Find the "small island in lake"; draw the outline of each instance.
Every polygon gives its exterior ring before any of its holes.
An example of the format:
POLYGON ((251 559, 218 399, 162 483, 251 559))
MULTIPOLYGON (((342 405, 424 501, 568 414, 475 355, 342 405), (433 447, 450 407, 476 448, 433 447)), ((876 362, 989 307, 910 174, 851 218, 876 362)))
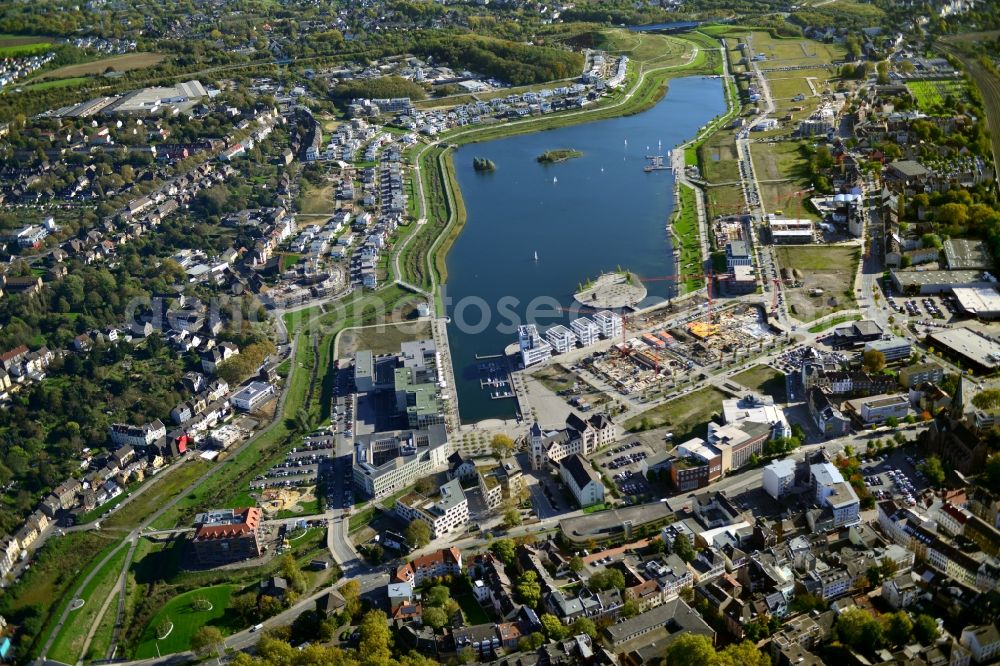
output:
POLYGON ((473 166, 476 171, 494 171, 496 167, 494 162, 492 160, 480 157, 475 157, 473 160, 473 166))
POLYGON ((583 155, 582 151, 571 149, 556 149, 547 151, 537 157, 537 162, 545 164, 552 164, 562 162, 573 158, 577 158, 583 155))

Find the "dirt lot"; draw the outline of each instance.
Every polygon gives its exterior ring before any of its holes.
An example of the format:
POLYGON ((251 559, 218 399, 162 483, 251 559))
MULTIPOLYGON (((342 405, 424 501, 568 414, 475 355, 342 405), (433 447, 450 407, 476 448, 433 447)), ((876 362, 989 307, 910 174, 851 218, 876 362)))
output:
POLYGON ((121 72, 153 66, 162 61, 167 56, 163 54, 151 53, 135 53, 111 57, 89 62, 65 66, 46 73, 33 81, 77 77, 87 75, 104 74, 109 68, 115 71, 121 72))
POLYGON ((853 282, 861 250, 855 246, 792 246, 776 248, 775 253, 778 266, 798 271, 801 276, 802 287, 786 289, 790 313, 801 321, 811 321, 836 311, 856 307, 856 302, 853 291, 853 282), (822 289, 824 293, 814 296, 810 296, 811 289, 822 289))

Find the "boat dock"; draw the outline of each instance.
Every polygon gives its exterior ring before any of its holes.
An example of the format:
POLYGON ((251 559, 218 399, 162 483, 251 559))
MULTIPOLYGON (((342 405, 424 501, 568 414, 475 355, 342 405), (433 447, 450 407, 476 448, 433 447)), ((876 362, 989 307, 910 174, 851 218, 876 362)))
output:
POLYGON ((646 158, 650 162, 644 168, 645 173, 663 170, 669 170, 671 167, 665 164, 663 155, 647 155, 646 158))
POLYGON ((486 358, 491 359, 478 364, 480 386, 481 390, 489 390, 491 399, 495 400, 513 398, 515 394, 512 389, 510 373, 506 362, 502 355, 482 356, 477 354, 476 359, 486 358))

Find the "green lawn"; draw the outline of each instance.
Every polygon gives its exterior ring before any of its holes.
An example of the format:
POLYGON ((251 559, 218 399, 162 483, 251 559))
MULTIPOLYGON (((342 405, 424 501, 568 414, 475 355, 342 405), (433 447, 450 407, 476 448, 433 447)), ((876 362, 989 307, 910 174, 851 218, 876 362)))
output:
POLYGON ((731 377, 734 381, 747 387, 770 396, 777 402, 784 402, 786 398, 785 380, 783 374, 767 365, 758 365, 731 377))
POLYGON ((69 87, 78 85, 92 81, 90 77, 71 77, 71 78, 51 80, 28 85, 23 88, 23 92, 35 91, 39 91, 57 88, 69 87))
MULTIPOLYGON (((695 191, 689 187, 679 186, 679 207, 675 212, 673 219, 672 228, 674 233, 673 242, 679 245, 674 248, 679 250, 679 274, 687 276, 701 275, 703 271, 697 209, 695 191)), ((680 294, 694 291, 702 286, 703 282, 700 278, 687 278, 683 284, 683 289, 679 289, 680 294)))
MULTIPOLYGON (((84 607, 71 612, 48 653, 49 658, 71 665, 77 661, 83 648, 86 636, 95 621, 106 598, 116 587, 129 547, 125 543, 118 551, 96 574, 79 596, 85 601, 84 607)), ((108 612, 113 615, 116 607, 112 606, 108 612)))
POLYGON ((458 578, 453 586, 452 592, 452 596, 458 603, 461 608, 463 614, 467 625, 477 625, 490 622, 490 618, 482 608, 474 597, 469 579, 464 576, 458 578))
POLYGON ((849 321, 857 321, 861 319, 861 315, 851 315, 849 316, 841 316, 832 318, 809 328, 808 332, 813 333, 817 333, 849 321))
POLYGON ((967 97, 968 91, 965 81, 957 79, 950 80, 928 80, 907 82, 906 86, 915 98, 919 109, 926 112, 932 111, 944 103, 946 97, 953 96, 956 100, 961 101, 967 97))
POLYGON ((669 428, 674 436, 674 441, 680 443, 693 436, 703 437, 706 433, 708 421, 721 410, 721 403, 726 395, 713 387, 707 387, 654 407, 624 422, 625 430, 639 431, 657 428, 669 428))
POLYGON ((225 636, 240 628, 235 624, 235 618, 227 616, 226 612, 232 596, 239 588, 233 585, 219 585, 213 587, 197 589, 174 597, 152 618, 142 634, 134 655, 135 659, 145 659, 155 657, 159 654, 168 654, 189 650, 191 637, 201 626, 210 625, 218 627, 225 636), (211 610, 203 611, 196 610, 192 602, 199 597, 206 599, 212 604, 211 610), (157 633, 161 625, 172 623, 173 628, 166 637, 157 642, 157 633))

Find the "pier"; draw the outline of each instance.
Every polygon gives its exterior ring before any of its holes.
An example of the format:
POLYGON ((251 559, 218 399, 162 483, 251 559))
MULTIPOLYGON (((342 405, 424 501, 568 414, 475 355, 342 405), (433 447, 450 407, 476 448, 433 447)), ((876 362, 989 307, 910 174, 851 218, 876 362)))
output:
POLYGON ((644 168, 645 173, 663 170, 669 170, 671 167, 665 164, 663 155, 649 155, 645 158, 650 161, 644 168))

